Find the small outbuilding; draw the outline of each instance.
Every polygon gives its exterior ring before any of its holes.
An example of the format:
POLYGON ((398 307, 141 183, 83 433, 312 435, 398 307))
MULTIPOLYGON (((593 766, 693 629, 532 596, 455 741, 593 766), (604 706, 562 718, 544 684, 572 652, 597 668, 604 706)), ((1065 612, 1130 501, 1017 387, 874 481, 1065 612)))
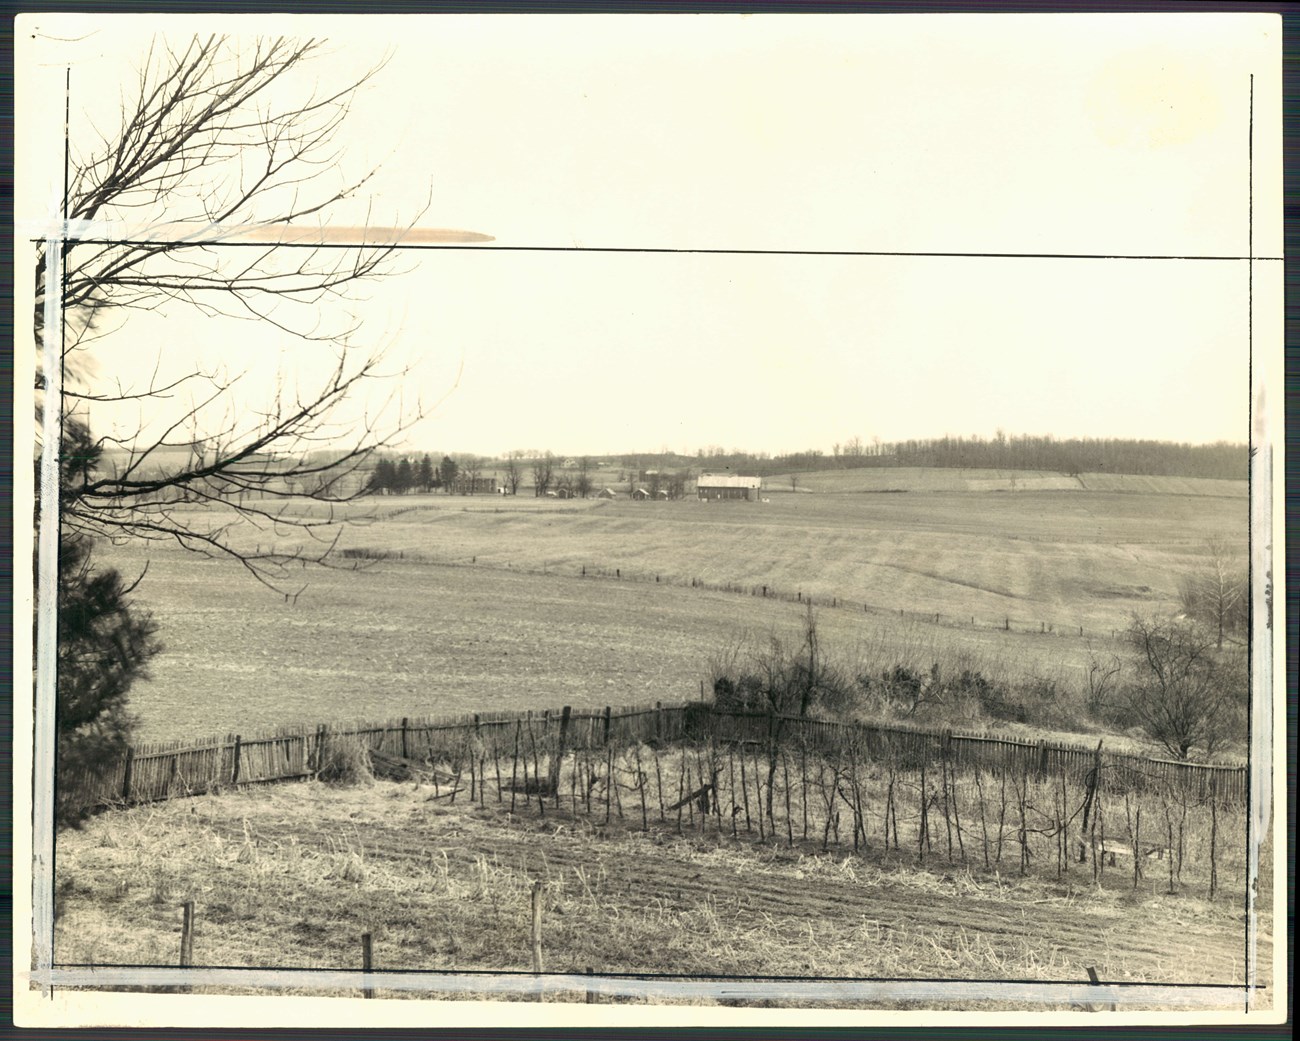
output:
POLYGON ((618 497, 618 493, 612 489, 607 487, 597 493, 596 498, 601 499, 614 499, 618 497))
POLYGON ((634 500, 642 501, 650 498, 650 494, 646 489, 638 487, 632 491, 631 495, 634 500))

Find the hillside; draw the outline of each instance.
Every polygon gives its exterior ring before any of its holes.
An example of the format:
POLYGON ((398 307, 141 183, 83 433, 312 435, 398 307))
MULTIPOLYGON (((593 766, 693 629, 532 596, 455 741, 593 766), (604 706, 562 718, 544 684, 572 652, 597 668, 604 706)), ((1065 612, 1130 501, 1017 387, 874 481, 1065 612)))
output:
MULTIPOLYGON (((415 496, 366 501, 342 536, 340 563, 363 570, 305 571, 306 591, 293 602, 255 585, 237 564, 204 560, 161 545, 105 548, 104 558, 132 577, 150 563, 139 597, 155 613, 166 650, 152 665, 153 679, 131 693, 148 740, 314 720, 682 698, 697 695, 715 657, 798 627, 801 598, 818 603, 825 647, 847 661, 880 669, 904 661, 924 670, 940 659, 1012 677, 1055 677, 1075 686, 1090 650, 1126 626, 1132 613, 1175 610, 1178 576, 1196 564, 1208 537, 1242 538, 1246 501, 1229 497, 1082 492, 772 495, 770 503, 652 503, 415 496)), ((268 535, 249 530, 250 547, 268 535)))
POLYGON ((792 491, 790 479, 794 478, 794 490, 824 493, 953 492, 1021 493, 1035 491, 1131 492, 1152 495, 1185 495, 1244 498, 1248 491, 1247 481, 1206 478, 1086 473, 1073 476, 1053 471, 910 467, 818 470, 779 474, 764 478, 764 486, 771 494, 792 491))

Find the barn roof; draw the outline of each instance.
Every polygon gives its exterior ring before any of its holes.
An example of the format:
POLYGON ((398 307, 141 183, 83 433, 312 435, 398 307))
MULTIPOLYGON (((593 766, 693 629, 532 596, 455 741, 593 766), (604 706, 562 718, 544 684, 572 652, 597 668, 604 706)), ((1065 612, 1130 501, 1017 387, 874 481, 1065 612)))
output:
POLYGON ((729 474, 718 474, 702 473, 697 480, 697 487, 704 488, 726 488, 757 489, 761 487, 761 477, 729 474))

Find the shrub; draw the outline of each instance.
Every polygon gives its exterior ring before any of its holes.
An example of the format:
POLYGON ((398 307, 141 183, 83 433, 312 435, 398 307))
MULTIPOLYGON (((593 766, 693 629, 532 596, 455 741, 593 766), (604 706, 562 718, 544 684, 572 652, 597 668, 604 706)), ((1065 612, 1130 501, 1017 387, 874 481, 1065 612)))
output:
POLYGON ((834 712, 844 708, 852 699, 853 687, 840 670, 826 660, 821 650, 815 614, 809 604, 798 643, 772 635, 766 647, 751 654, 744 661, 739 648, 713 664, 712 685, 715 707, 737 711, 757 710, 774 712, 781 715, 807 715, 818 709, 834 712))
POLYGON ((1195 624, 1177 620, 1162 621, 1135 616, 1127 634, 1134 653, 1130 678, 1119 691, 1111 713, 1115 722, 1123 726, 1139 726, 1177 759, 1187 759, 1194 748, 1210 754, 1225 741, 1241 735, 1248 677, 1243 654, 1216 652, 1216 633, 1195 624))
POLYGON ((360 736, 326 734, 320 754, 317 776, 320 780, 341 786, 369 786, 374 784, 374 770, 368 743, 360 736))

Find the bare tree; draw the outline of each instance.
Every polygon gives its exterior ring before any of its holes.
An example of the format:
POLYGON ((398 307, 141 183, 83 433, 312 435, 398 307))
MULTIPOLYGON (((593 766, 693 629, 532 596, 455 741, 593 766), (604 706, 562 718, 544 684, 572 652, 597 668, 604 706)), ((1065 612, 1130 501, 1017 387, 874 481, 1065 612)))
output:
POLYGON ((574 483, 574 491, 584 499, 588 497, 592 490, 593 484, 591 477, 591 463, 589 457, 584 456, 579 459, 577 478, 574 483))
POLYGON ((767 748, 768 760, 766 813, 771 819, 773 811, 772 795, 779 758, 780 740, 789 716, 807 717, 814 708, 835 710, 842 707, 851 687, 840 670, 826 662, 822 652, 816 617, 812 604, 808 602, 797 642, 784 639, 773 632, 766 647, 742 661, 739 647, 714 664, 713 687, 715 704, 724 709, 765 712, 769 715, 767 748))
POLYGON ((1120 693, 1121 704, 1127 718, 1138 725, 1177 758, 1186 759, 1198 746, 1208 754, 1232 735, 1245 700, 1246 670, 1241 655, 1216 656, 1213 635, 1196 624, 1174 620, 1166 622, 1135 616, 1127 633, 1135 654, 1135 675, 1120 693))
POLYGON ((460 477, 463 493, 471 495, 477 494, 479 481, 483 470, 484 460, 477 456, 470 455, 462 458, 460 465, 460 477))
POLYGON ((511 496, 516 495, 522 479, 521 461, 524 456, 519 452, 509 452, 505 458, 505 485, 508 489, 511 496))
POLYGON ((1112 650, 1099 650, 1089 640, 1086 684, 1087 688, 1086 700, 1089 711, 1095 716, 1103 716, 1111 707, 1123 676, 1124 666, 1121 657, 1112 650))
POLYGON ((554 480, 554 457, 550 451, 536 457, 532 463, 532 473, 535 496, 544 496, 554 480))
MULTIPOLYGON (((295 498, 336 505, 362 494, 371 456, 419 416, 391 395, 361 418, 344 416, 342 406, 387 375, 381 352, 355 345, 356 322, 341 302, 354 285, 390 271, 397 234, 345 249, 325 248, 324 219, 363 187, 370 173, 348 181, 340 173, 340 130, 356 93, 379 69, 324 90, 309 67, 322 42, 275 39, 240 45, 215 35, 177 46, 161 38, 152 46, 123 105, 120 125, 88 150, 75 145, 66 212, 73 221, 113 221, 153 230, 121 237, 71 239, 64 243, 64 414, 132 400, 153 419, 132 434, 98 438, 105 465, 63 489, 62 522, 71 532, 114 540, 141 538, 175 542, 193 551, 236 559, 261 581, 282 588, 297 561, 327 562, 339 533, 331 510, 294 510, 295 498), (133 310, 173 312, 188 305, 204 315, 246 319, 333 352, 330 371, 311 387, 278 386, 254 405, 238 396, 239 377, 196 368, 175 376, 161 362, 141 387, 92 379, 85 358, 109 318, 133 310), (239 246, 217 245, 214 226, 251 228, 239 246), (237 533, 251 524, 274 538, 256 549, 237 533), (296 241, 286 241, 285 224, 303 228, 296 241)), ((40 306, 48 260, 38 249, 35 267, 38 342, 44 337, 40 306)))
POLYGON ((1183 576, 1179 583, 1180 599, 1186 615, 1209 626, 1216 632, 1216 648, 1223 649, 1225 635, 1243 630, 1247 624, 1248 592, 1248 573, 1244 558, 1234 554, 1222 539, 1213 538, 1207 541, 1207 557, 1200 568, 1183 576))

